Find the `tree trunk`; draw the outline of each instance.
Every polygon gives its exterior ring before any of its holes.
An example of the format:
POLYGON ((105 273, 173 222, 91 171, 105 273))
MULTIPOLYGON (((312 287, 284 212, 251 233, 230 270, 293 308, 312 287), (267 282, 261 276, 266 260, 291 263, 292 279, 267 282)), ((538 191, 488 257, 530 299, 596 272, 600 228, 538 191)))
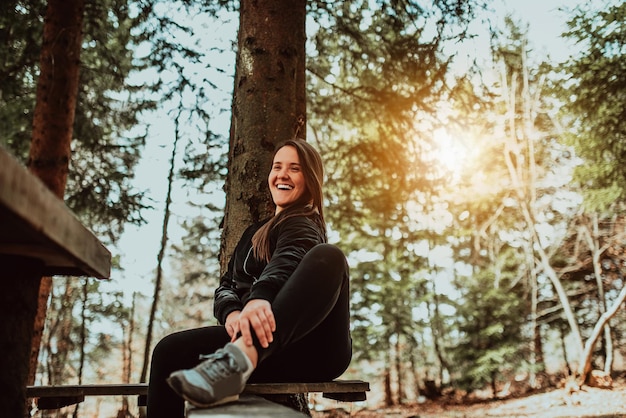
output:
POLYGON ((397 404, 402 404, 404 395, 404 388, 403 377, 401 347, 400 339, 400 335, 398 332, 397 337, 395 344, 395 364, 397 383, 397 404))
MULTIPOLYGON (((604 253, 610 246, 608 243, 602 246, 599 241, 600 236, 597 213, 593 213, 589 220, 592 224, 584 227, 582 234, 586 241, 592 256, 592 262, 594 274, 596 281, 598 296, 598 308, 600 318, 607 310, 606 299, 604 289, 603 276, 601 264, 601 258, 604 253)), ((613 360, 613 344, 610 324, 608 320, 604 328, 605 347, 605 359, 604 370, 608 375, 611 372, 613 360)))
POLYGON ((384 374, 384 403, 386 406, 390 406, 394 404, 393 399, 391 384, 391 375, 390 371, 388 367, 385 367, 384 374))
POLYGON ((414 390, 416 399, 417 401, 421 397, 421 393, 420 382, 421 381, 420 376, 418 371, 419 365, 418 367, 419 362, 416 358, 415 354, 411 354, 411 370, 413 378, 414 390))
POLYGON ((157 258, 156 274, 151 308, 148 323, 143 356, 143 364, 140 376, 140 382, 146 382, 147 378, 151 355, 151 349, 152 337, 162 284, 163 268, 162 264, 165 256, 165 252, 168 244, 168 229, 171 212, 170 208, 172 199, 172 188, 175 172, 177 149, 178 142, 180 138, 180 120, 182 112, 182 104, 175 121, 175 127, 174 140, 171 153, 166 196, 165 203, 160 246, 157 258))
MULTIPOLYGON (((251 0, 240 0, 240 23, 238 37, 238 52, 235 72, 228 163, 228 173, 225 186, 226 200, 220 251, 220 267, 222 272, 226 270, 232 252, 246 227, 273 214, 274 210, 267 184, 267 178, 276 145, 285 140, 298 136, 305 139, 306 104, 305 99, 305 40, 306 0, 269 0, 262 2, 251 0)), ((307 394, 297 394, 281 403, 309 415, 308 406, 304 400, 307 394)))
POLYGON ((226 203, 220 254, 221 270, 225 270, 231 254, 244 229, 252 223, 273 215, 274 209, 267 187, 267 176, 275 147, 279 143, 296 135, 304 138, 305 132, 305 30, 306 0, 270 0, 262 2, 242 0, 240 4, 240 22, 231 127, 228 172, 225 188, 226 194, 226 203))
POLYGON ((503 152, 504 160, 507 167, 513 188, 517 196, 521 213, 526 223, 526 228, 531 237, 531 243, 535 249, 538 267, 548 276, 557 294, 575 341, 577 351, 582 353, 583 343, 578 324, 565 290, 559 277, 550 263, 550 258, 537 234, 537 214, 535 209, 537 194, 535 153, 534 142, 538 134, 534 127, 535 115, 532 109, 536 104, 529 90, 529 70, 526 64, 526 49, 524 48, 521 55, 522 61, 521 75, 522 79, 521 108, 523 118, 521 124, 518 120, 518 78, 520 74, 514 71, 510 76, 510 84, 507 78, 507 73, 501 73, 502 88, 507 112, 505 116, 508 127, 508 134, 503 152), (518 139, 518 133, 522 131, 522 140, 518 139), (525 164, 516 163, 525 160, 529 161, 525 164))
MULTIPOLYGON (((126 384, 130 383, 132 371, 132 348, 134 329, 134 316, 135 308, 136 292, 134 292, 132 298, 131 306, 129 315, 128 322, 122 320, 120 324, 123 332, 122 355, 122 383, 126 384)), ((117 412, 117 417, 120 418, 132 417, 130 410, 130 405, 128 396, 123 396, 121 408, 117 412)))
POLYGON ((538 385, 536 377, 536 366, 542 362, 540 351, 541 349, 541 339, 540 328, 537 319, 538 291, 538 286, 536 274, 534 272, 534 263, 531 258, 532 254, 531 250, 528 249, 525 251, 526 255, 526 264, 530 271, 529 276, 531 299, 531 304, 530 308, 531 314, 531 327, 533 334, 533 338, 531 339, 530 362, 531 368, 530 370, 529 383, 532 388, 537 388, 538 385))
MULTIPOLYGON (((40 74, 37 85, 36 102, 34 113, 32 137, 28 165, 31 171, 42 180, 53 193, 62 199, 64 194, 71 154, 70 148, 78 90, 84 0, 49 0, 45 18, 40 63, 40 74)), ((47 302, 51 287, 50 278, 43 278, 40 283, 38 311, 33 325, 34 329, 32 341, 30 341, 31 351, 28 383, 34 383, 40 346, 46 314, 47 302)))
POLYGON ((441 337, 444 333, 439 311, 439 302, 438 291, 436 287, 436 280, 432 280, 433 292, 433 312, 431 313, 430 304, 428 304, 429 314, 432 318, 431 323, 431 329, 435 353, 439 362, 438 376, 441 385, 444 381, 444 370, 449 372, 449 366, 443 352, 441 337))
POLYGON ((578 385, 584 384, 591 370, 591 361, 595 344, 605 326, 608 322, 617 312, 626 299, 626 286, 624 286, 613 304, 613 306, 604 313, 596 324, 590 337, 587 339, 581 359, 577 373, 577 381, 578 385))

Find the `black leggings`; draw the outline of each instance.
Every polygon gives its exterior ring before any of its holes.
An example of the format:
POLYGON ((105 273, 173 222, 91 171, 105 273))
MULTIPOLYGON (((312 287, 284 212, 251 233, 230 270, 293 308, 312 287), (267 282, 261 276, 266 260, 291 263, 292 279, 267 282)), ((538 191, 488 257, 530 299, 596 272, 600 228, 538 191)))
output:
MULTIPOLYGON (((329 244, 319 244, 308 252, 272 303, 272 308, 276 321, 274 340, 268 348, 263 348, 255 341, 259 356, 259 363, 248 381, 253 382, 303 382, 326 381, 340 376, 348 367, 352 355, 349 325, 349 275, 345 255, 336 247, 329 244)), ((224 326, 210 326, 175 333, 167 336, 158 343, 153 351, 148 396, 148 418, 176 418, 184 416, 184 401, 170 389, 165 380, 175 370, 191 368, 199 363, 199 355, 212 353, 230 341, 224 326)))

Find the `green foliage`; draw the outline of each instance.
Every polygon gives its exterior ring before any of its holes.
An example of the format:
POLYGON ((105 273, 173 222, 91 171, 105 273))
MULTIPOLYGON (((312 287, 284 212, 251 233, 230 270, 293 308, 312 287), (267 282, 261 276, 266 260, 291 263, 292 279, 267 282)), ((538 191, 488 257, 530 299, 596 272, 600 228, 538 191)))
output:
MULTIPOLYGON (((138 42, 132 33, 142 22, 131 15, 127 0, 86 1, 83 28, 83 49, 81 53, 80 83, 74 128, 73 153, 66 191, 66 202, 88 226, 111 241, 115 241, 123 229, 125 222, 142 223, 140 210, 145 208, 142 192, 133 189, 132 180, 144 140, 143 135, 131 133, 141 112, 154 107, 154 102, 136 97, 136 89, 128 85, 127 79, 136 68, 131 49, 138 42)), ((0 56, 5 57, 0 65, 2 81, 0 91, 0 143, 10 149, 18 158, 25 160, 29 149, 36 88, 45 3, 41 1, 30 2, 12 1, 0 19, 0 33, 3 39, 0 56)))
POLYGON ((580 53, 575 55, 560 68, 565 79, 559 93, 565 102, 563 113, 566 119, 570 117, 574 132, 568 137, 577 154, 585 162, 576 168, 576 179, 580 184, 586 199, 585 204, 588 210, 606 211, 615 202, 623 202, 626 198, 626 173, 623 169, 626 159, 626 120, 623 103, 626 98, 626 51, 623 47, 626 43, 626 3, 608 1, 600 5, 577 8, 568 23, 569 29, 564 35, 576 43, 580 53))
MULTIPOLYGON (((104 292, 102 282, 89 279, 68 278, 64 280, 55 280, 46 322, 46 334, 41 354, 40 372, 45 371, 48 384, 58 384, 88 380, 99 380, 105 377, 111 379, 110 373, 105 373, 106 365, 102 363, 116 350, 123 345, 124 333, 128 331, 131 319, 128 304, 123 300, 121 292, 104 292), (81 362, 90 365, 89 373, 103 374, 94 376, 82 374, 81 362), (109 323, 115 323, 117 332, 112 332, 109 323)), ((121 373, 114 380, 122 381, 121 373)))
POLYGON ((173 245, 173 258, 172 262, 177 273, 175 282, 169 283, 165 287, 164 292, 167 296, 162 299, 174 301, 163 306, 164 316, 168 321, 169 332, 173 329, 179 329, 215 323, 212 304, 215 290, 219 284, 220 272, 219 259, 221 230, 219 227, 220 217, 209 219, 199 216, 184 222, 183 227, 186 232, 180 243, 173 245))
MULTIPOLYGON (((473 16, 475 1, 395 2, 353 0, 339 2, 309 1, 308 138, 323 152, 327 173, 327 215, 333 236, 351 260, 352 319, 355 358, 388 361, 394 341, 407 348, 400 361, 435 374, 434 368, 447 369, 459 386, 476 390, 525 367, 531 281, 536 268, 536 225, 560 232, 569 214, 556 208, 560 198, 556 185, 543 179, 558 177, 558 169, 573 157, 555 141, 555 127, 542 84, 548 74, 546 66, 525 61, 525 33, 509 18, 492 51, 506 73, 495 85, 479 85, 470 73, 461 78, 450 75, 452 57, 443 48, 466 37, 465 25, 473 16), (429 154, 437 146, 434 131, 445 125, 450 135, 471 132, 478 138, 470 145, 480 150, 481 159, 467 162, 467 169, 457 180, 443 170, 429 154), (524 108, 507 109, 500 88, 514 85, 514 103, 524 103, 524 93, 540 100, 532 106, 540 112, 526 125, 524 108), (450 249, 452 259, 473 272, 440 271, 429 258, 437 247, 450 249), (520 212, 531 199, 542 223, 530 226, 520 212), (515 191, 504 156, 509 156, 524 186, 515 191), (537 135, 531 150, 525 136, 511 148, 506 138, 520 139, 529 127, 537 135), (523 92, 522 74, 527 70, 530 92, 523 92), (447 282, 455 287, 449 296, 441 295, 447 282), (451 113, 445 120, 437 113, 443 107, 451 113), (537 172, 526 170, 533 158, 537 172), (504 116, 512 114, 517 130, 504 116)), ((229 1, 196 2, 151 0, 136 2, 108 0, 87 3, 79 104, 67 201, 95 229, 117 237, 125 222, 141 223, 141 210, 146 208, 142 191, 133 190, 133 171, 150 136, 142 118, 158 107, 162 118, 179 121, 175 135, 184 139, 184 158, 178 162, 178 189, 217 196, 224 177, 228 141, 214 120, 230 111, 230 90, 223 90, 223 80, 232 81, 233 41, 220 45, 204 36, 239 5, 229 1)), ((623 29, 624 5, 593 16, 582 13, 573 19, 571 35, 590 47, 562 68, 576 80, 562 91, 579 133, 571 141, 588 164, 580 168, 577 179, 588 188, 588 203, 623 200, 623 103, 623 29)), ((27 154, 44 2, 12 1, 7 13, 0 16, 0 59, 0 142, 21 156, 27 154)), ((202 198, 191 202, 202 214, 183 221, 187 234, 173 249, 175 277, 167 277, 166 300, 189 307, 164 306, 162 320, 169 329, 206 323, 218 268, 220 201, 202 198)), ((104 317, 126 328, 129 319, 120 295, 98 288, 89 288, 86 345, 94 362, 121 343, 93 327, 104 317)), ((79 321, 65 316, 78 301, 77 294, 53 299, 53 310, 78 333, 79 321)), ((548 281, 540 280, 540 307, 555 312, 556 299, 548 281)), ((589 271, 582 271, 569 282, 568 291, 588 290, 589 271)), ((583 322, 593 322, 597 301, 581 296, 583 322)), ((554 265, 565 268, 573 260, 571 253, 555 252, 554 265)), ((76 357, 58 357, 53 367, 77 363, 76 357)), ((610 294, 623 282, 617 271, 611 278, 610 294)), ((71 341, 54 328, 51 341, 71 341)))
POLYGON ((451 349, 455 367, 455 381, 461 388, 472 390, 480 388, 513 371, 522 364, 525 353, 522 330, 526 320, 526 308, 523 297, 519 294, 519 289, 511 288, 511 281, 500 282, 499 287, 494 286, 494 273, 484 269, 471 278, 461 279, 459 283, 464 292, 462 302, 458 307, 458 331, 460 335, 458 344, 451 349))
MULTIPOLYGON (((407 362, 419 352, 427 353, 433 346, 419 347, 420 343, 428 340, 429 303, 434 297, 429 280, 436 280, 426 257, 416 250, 422 241, 436 243, 444 239, 426 226, 427 220, 438 216, 444 210, 433 203, 433 198, 446 182, 435 161, 426 157, 434 147, 433 131, 444 124, 437 113, 443 101, 450 99, 450 57, 442 52, 447 43, 465 39, 465 23, 472 17, 474 1, 436 2, 429 6, 413 1, 400 3, 358 1, 347 2, 309 2, 309 18, 315 22, 307 64, 308 86, 309 138, 322 150, 327 172, 327 219, 331 229, 338 234, 339 244, 354 262, 351 269, 353 340, 355 357, 373 360, 388 360, 394 341, 401 341, 410 348, 401 362, 407 362)), ((419 356, 420 368, 426 363, 432 366, 431 356, 419 356)), ((438 318, 441 332, 447 330, 444 316, 438 318)))
POLYGON ((35 97, 35 90, 38 74, 39 53, 42 39, 43 19, 46 7, 46 1, 31 1, 11 0, 3 3, 3 11, 0 15, 0 144, 14 151, 16 155, 25 156, 29 149, 35 97))

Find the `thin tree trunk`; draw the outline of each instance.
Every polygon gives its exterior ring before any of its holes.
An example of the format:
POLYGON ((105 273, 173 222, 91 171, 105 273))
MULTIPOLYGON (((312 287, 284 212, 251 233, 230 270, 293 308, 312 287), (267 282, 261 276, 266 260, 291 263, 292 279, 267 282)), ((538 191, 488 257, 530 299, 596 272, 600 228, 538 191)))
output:
POLYGON ((533 101, 528 90, 528 69, 526 65, 526 53, 525 48, 522 55, 523 61, 522 75, 523 79, 522 108, 524 119, 521 127, 524 133, 526 152, 529 156, 527 165, 520 163, 525 160, 522 146, 517 137, 518 129, 516 95, 518 78, 515 72, 511 75, 510 86, 507 82, 507 73, 501 74, 501 78, 507 111, 508 136, 503 154, 513 187, 517 195, 522 215, 527 225, 527 230, 531 235, 535 250, 539 260, 538 264, 550 280, 557 294, 574 338, 578 352, 582 352, 583 342, 577 321, 564 288, 556 272, 550 264, 550 259, 537 234, 535 209, 536 199, 536 169, 534 161, 534 146, 533 113, 530 109, 533 101), (512 161, 514 155, 516 162, 512 161))
POLYGON ((566 346, 565 335, 562 326, 559 325, 560 340, 561 344, 561 349, 565 363, 566 367, 567 375, 570 376, 572 375, 572 369, 571 369, 569 360, 566 346))
MULTIPOLYGON (((127 326, 123 326, 124 332, 124 339, 122 351, 123 351, 123 370, 122 377, 123 383, 130 383, 132 372, 132 347, 134 331, 134 316, 135 308, 136 292, 133 292, 130 312, 127 326)), ((122 396, 122 406, 118 413, 118 417, 123 417, 132 416, 130 413, 130 406, 128 396, 122 396)))
MULTIPOLYGON (((71 153, 71 143, 78 89, 84 0, 49 0, 45 17, 40 62, 40 74, 37 85, 36 102, 34 113, 32 137, 28 165, 30 170, 59 198, 63 199, 71 153)), ((39 300, 37 314, 33 325, 34 332, 30 343, 31 349, 28 383, 33 385, 36 375, 37 363, 51 286, 51 279, 47 276, 41 280, 39 288, 39 300)))
MULTIPOLYGON (((598 309, 600 318, 607 310, 606 299, 604 289, 603 276, 601 264, 601 258, 604 252, 609 248, 608 244, 601 246, 599 242, 600 233, 599 230, 597 213, 593 213, 590 220, 592 232, 587 228, 583 227, 582 235, 586 240, 592 255, 592 262, 598 295, 598 309)), ((604 328, 605 350, 605 355, 604 370, 608 375, 611 372, 613 359, 613 345, 610 324, 608 320, 604 328)))
MULTIPOLYGON (((82 384, 83 372, 85 360, 86 330, 86 323, 87 319, 86 312, 87 308, 88 292, 88 284, 87 279, 83 279, 81 301, 81 314, 79 350, 80 354, 79 362, 78 375, 78 384, 82 384)), ((77 403, 74 408, 73 417, 78 418, 78 414, 80 403, 77 403)))
POLYGON ((591 370, 591 363, 593 352, 593 348, 603 329, 608 322, 617 312, 626 299, 626 286, 624 286, 616 299, 610 309, 607 310, 600 318, 596 324, 591 335, 586 342, 577 373, 577 383, 580 385, 584 384, 591 370))
POLYGON ((153 299, 149 318, 144 349, 143 360, 143 364, 140 377, 140 382, 146 382, 151 352, 152 337, 155 319, 158 307, 159 296, 161 291, 163 270, 162 265, 167 246, 168 236, 168 228, 171 211, 170 212, 172 188, 174 178, 177 150, 177 145, 180 138, 180 118, 183 110, 179 108, 179 112, 175 120, 175 133, 170 162, 168 177, 168 184, 165 203, 160 247, 157 259, 157 263, 155 283, 153 295, 153 299))
POLYGON ((537 319, 538 293, 538 287, 537 276, 535 272, 532 249, 527 246, 525 251, 526 253, 526 264, 529 271, 529 277, 531 297, 531 327, 533 334, 533 338, 531 339, 530 362, 530 372, 529 383, 532 388, 538 388, 538 383, 536 377, 536 365, 542 364, 543 360, 540 329, 537 319))
MULTIPOLYGON (((439 309, 439 298, 437 286, 437 280, 429 280, 432 284, 433 302, 433 308, 431 313, 431 303, 427 304, 429 315, 432 318, 431 323, 431 329, 435 353, 439 361, 438 377, 441 385, 444 380, 444 370, 449 371, 449 366, 444 356, 441 341, 442 335, 444 335, 444 331, 442 328, 442 322, 439 309)), ((429 266, 431 273, 435 277, 437 273, 437 265, 429 266)), ((433 243, 429 241, 429 250, 433 247, 433 243)))
POLYGON ((402 405, 404 393, 403 375, 401 350, 400 335, 401 334, 397 334, 397 337, 395 347, 395 365, 397 380, 397 403, 402 405))
POLYGON ((393 405, 393 398, 391 384, 391 374, 388 366, 386 366, 384 372, 384 402, 386 406, 390 406, 393 405))
POLYGON ((411 371, 413 376, 414 388, 416 399, 417 401, 421 397, 420 378, 418 370, 420 361, 417 361, 416 357, 414 353, 412 353, 411 356, 411 371))

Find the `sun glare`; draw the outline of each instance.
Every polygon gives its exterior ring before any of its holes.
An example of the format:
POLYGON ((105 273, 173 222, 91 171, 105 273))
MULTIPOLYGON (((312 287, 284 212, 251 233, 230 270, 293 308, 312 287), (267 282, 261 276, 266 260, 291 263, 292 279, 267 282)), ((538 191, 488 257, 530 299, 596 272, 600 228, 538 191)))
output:
POLYGON ((434 158, 439 164, 441 173, 445 175, 452 175, 452 180, 457 180, 461 174, 464 161, 468 154, 460 140, 454 138, 445 128, 440 128, 434 132, 434 147, 433 154, 434 158))

